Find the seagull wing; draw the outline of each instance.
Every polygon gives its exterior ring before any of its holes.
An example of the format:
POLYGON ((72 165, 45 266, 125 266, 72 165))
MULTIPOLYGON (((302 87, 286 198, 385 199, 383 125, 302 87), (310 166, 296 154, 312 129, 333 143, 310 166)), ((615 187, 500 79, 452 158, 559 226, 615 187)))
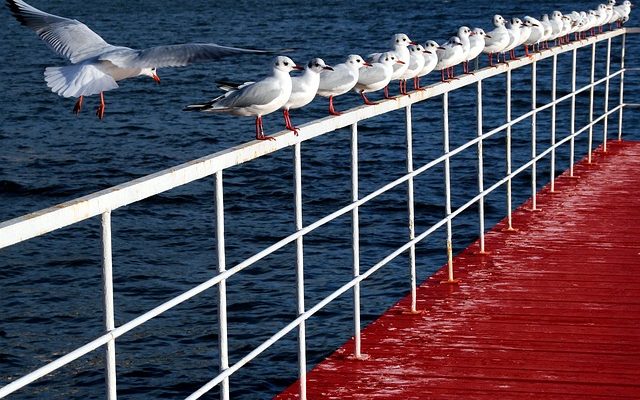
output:
POLYGON ((112 47, 98 35, 81 22, 47 13, 33 7, 21 0, 6 0, 7 5, 16 19, 23 25, 35 31, 41 39, 47 43, 55 52, 67 58, 74 64, 94 56, 112 47))
POLYGON ((134 50, 123 47, 118 47, 101 55, 98 59, 109 61, 121 68, 151 68, 178 67, 187 65, 196 62, 201 62, 215 60, 228 56, 246 54, 271 54, 273 51, 248 49, 224 46, 213 43, 189 43, 185 44, 156 46, 141 50, 134 50))
POLYGON ((245 86, 238 90, 229 92, 223 97, 216 99, 214 108, 223 108, 227 109, 232 108, 240 108, 254 106, 265 105, 270 103, 281 95, 281 87, 270 79, 266 79, 245 86))

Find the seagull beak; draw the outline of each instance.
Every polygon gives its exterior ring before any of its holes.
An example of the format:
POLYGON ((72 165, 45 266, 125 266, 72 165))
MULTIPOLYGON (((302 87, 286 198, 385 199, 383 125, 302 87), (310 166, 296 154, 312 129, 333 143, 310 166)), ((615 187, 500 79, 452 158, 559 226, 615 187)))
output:
POLYGON ((158 75, 157 74, 153 74, 153 76, 152 77, 157 84, 160 84, 160 79, 158 75))
POLYGON ((413 42, 413 41, 408 44, 413 45, 418 45, 418 43, 417 42, 413 42))
POLYGON ((485 38, 493 38, 489 35, 485 35, 485 38))
POLYGON ((330 66, 324 66, 323 69, 326 70, 334 71, 334 69, 330 66))
POLYGON ((363 65, 363 66, 367 66, 371 67, 372 65, 372 64, 368 62, 364 62, 363 65))
POLYGON ((295 64, 292 68, 295 70, 304 70, 304 68, 300 66, 296 65, 295 64))
POLYGON ((441 46, 440 46, 438 47, 437 48, 437 49, 444 50, 445 50, 447 49, 441 46))
POLYGON ((406 63, 401 60, 398 60, 397 59, 396 64, 404 64, 406 63))
POLYGON ((430 54, 434 54, 432 52, 428 50, 424 50, 424 53, 430 54))

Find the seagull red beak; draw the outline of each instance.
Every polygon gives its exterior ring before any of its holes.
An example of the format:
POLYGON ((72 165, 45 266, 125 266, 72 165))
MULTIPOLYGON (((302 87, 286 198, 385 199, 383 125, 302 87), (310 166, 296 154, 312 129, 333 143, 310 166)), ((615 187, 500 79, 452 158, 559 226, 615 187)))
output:
POLYGON ((417 42, 413 42, 413 41, 408 44, 413 45, 418 45, 418 43, 417 42))
POLYGON ((292 67, 293 69, 298 70, 304 70, 304 68, 300 66, 296 65, 292 67))
POLYGON ((371 63, 367 62, 363 62, 363 66, 367 66, 371 67, 372 65, 371 63))
POLYGON ((334 68, 330 66, 326 66, 322 68, 325 70, 335 71, 334 70, 334 68))
POLYGON ((406 63, 401 60, 398 60, 397 59, 396 64, 404 64, 406 63))
POLYGON ((157 84, 160 84, 160 79, 158 75, 157 74, 153 74, 153 76, 152 77, 157 84))

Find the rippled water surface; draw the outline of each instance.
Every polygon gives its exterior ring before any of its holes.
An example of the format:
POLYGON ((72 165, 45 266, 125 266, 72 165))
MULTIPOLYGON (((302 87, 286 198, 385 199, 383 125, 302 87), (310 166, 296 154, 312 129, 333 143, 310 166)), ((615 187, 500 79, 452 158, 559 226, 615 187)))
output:
MULTIPOLYGON (((0 9, 0 23, 4 26, 0 48, 0 221, 4 221, 252 140, 254 123, 250 118, 182 113, 183 106, 216 96, 215 79, 250 80, 266 73, 271 57, 249 56, 185 68, 160 70, 161 86, 146 77, 124 81, 119 89, 107 93, 106 118, 101 122, 92 114, 98 98, 87 98, 81 116, 72 115, 73 99, 62 99, 48 90, 41 75, 46 66, 64 64, 30 31, 18 25, 5 7, 0 9)), ((335 65, 350 53, 366 54, 385 48, 392 33, 404 32, 417 41, 445 40, 462 25, 487 27, 494 12, 507 16, 596 7, 596 3, 572 1, 498 2, 404 2, 184 1, 52 1, 32 0, 35 7, 83 21, 113 44, 142 47, 155 44, 200 41, 259 48, 295 48, 289 55, 300 64, 318 56, 335 65)), ((0 251, 0 386, 102 334, 100 220, 95 218, 0 251)), ((216 270, 213 178, 208 178, 112 212, 116 321, 119 325, 211 277, 216 270)), ((215 290, 210 290, 117 340, 118 394, 127 399, 184 398, 214 376, 217 370, 217 314, 215 290)), ((294 231, 292 164, 291 148, 224 172, 227 265, 232 266, 294 231)), ((289 245, 228 281, 230 361, 234 363, 295 317, 295 248, 289 245)), ((304 223, 308 224, 350 202, 350 130, 344 129, 303 143, 304 223)), ((306 305, 310 307, 350 279, 351 271, 350 219, 347 215, 305 237, 306 305)), ((360 192, 362 196, 403 174, 405 167, 404 112, 398 111, 360 123, 360 192)), ((407 240, 405 187, 400 187, 368 203, 361 211, 361 266, 367 269, 407 240)), ((289 335, 231 378, 232 398, 268 399, 296 379, 296 336, 289 335)), ((105 397, 102 352, 98 350, 14 394, 10 398, 96 399, 105 397)), ((350 296, 344 296, 310 320, 307 327, 308 360, 311 367, 351 336, 350 296)), ((363 323, 369 322, 407 292, 407 257, 399 257, 362 286, 363 323)), ((418 167, 441 154, 441 98, 414 105, 414 163, 418 167)), ((441 167, 416 179, 416 227, 420 232, 445 214, 441 167)), ((475 87, 468 87, 450 96, 451 141, 454 148, 475 136, 475 87)), ((464 153, 453 160, 453 203, 460 207, 476 189, 475 152, 464 153)), ((418 273, 421 281, 443 264, 445 251, 443 231, 418 246, 418 273)), ((485 82, 485 130, 504 122, 504 76, 485 82)), ((485 187, 497 181, 503 168, 504 135, 486 141, 485 187)), ((530 108, 530 67, 514 71, 513 112, 517 116, 530 108)), ((477 238, 477 215, 473 209, 454 223, 454 248, 459 251, 477 238)), ((528 154, 529 123, 514 129, 514 167, 521 165, 528 154)), ((326 99, 320 99, 291 115, 298 125, 326 115, 326 99)), ((504 190, 487 197, 488 227, 504 216, 504 190)), ((538 65, 539 102, 550 97, 550 59, 538 65)), ((566 94, 570 84, 570 54, 559 56, 559 94, 566 94)), ((587 48, 578 52, 579 87, 588 81, 590 52, 587 48)), ((528 198, 529 175, 514 180, 514 205, 528 198)), ((539 116, 539 146, 549 142, 549 113, 539 116)), ((265 117, 266 133, 275 133, 283 127, 280 113, 265 117)), ((568 132, 568 105, 558 106, 558 134, 568 132)), ((577 123, 584 123, 588 115, 588 94, 578 97, 577 123)), ((336 108, 347 109, 360 103, 359 97, 352 94, 336 98, 336 108)), ((626 136, 636 137, 637 116, 631 111, 625 113, 626 136)), ((637 64, 637 38, 628 38, 627 64, 637 64)), ((604 76, 605 44, 598 45, 596 78, 604 76)), ((633 102, 639 80, 628 74, 626 99, 633 102)), ((549 180, 549 162, 539 164, 540 186, 549 180)), ((612 66, 618 68, 620 38, 613 40, 612 66)), ((559 153, 558 171, 567 168, 567 149, 559 153)), ((612 82, 611 104, 618 103, 618 79, 612 82)), ((601 88, 596 91, 596 112, 603 108, 601 88)), ((585 155, 585 137, 578 139, 578 156, 585 155)))

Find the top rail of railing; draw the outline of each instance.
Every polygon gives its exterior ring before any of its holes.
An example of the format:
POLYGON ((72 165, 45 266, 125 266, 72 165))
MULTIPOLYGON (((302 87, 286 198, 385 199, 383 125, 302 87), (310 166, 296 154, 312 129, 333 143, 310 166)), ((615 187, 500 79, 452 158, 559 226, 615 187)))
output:
POLYGON ((416 92, 374 105, 357 107, 345 112, 341 115, 322 118, 300 126, 300 136, 295 136, 289 131, 282 131, 274 135, 276 141, 252 141, 149 175, 51 207, 0 223, 0 249, 20 242, 93 217, 164 192, 202 178, 213 175, 218 171, 246 162, 313 138, 351 125, 359 121, 401 109, 415 103, 447 93, 483 80, 533 63, 546 58, 628 33, 640 33, 640 28, 623 28, 539 52, 527 57, 494 67, 488 67, 475 72, 474 75, 466 75, 453 82, 432 84, 424 91, 416 92))

